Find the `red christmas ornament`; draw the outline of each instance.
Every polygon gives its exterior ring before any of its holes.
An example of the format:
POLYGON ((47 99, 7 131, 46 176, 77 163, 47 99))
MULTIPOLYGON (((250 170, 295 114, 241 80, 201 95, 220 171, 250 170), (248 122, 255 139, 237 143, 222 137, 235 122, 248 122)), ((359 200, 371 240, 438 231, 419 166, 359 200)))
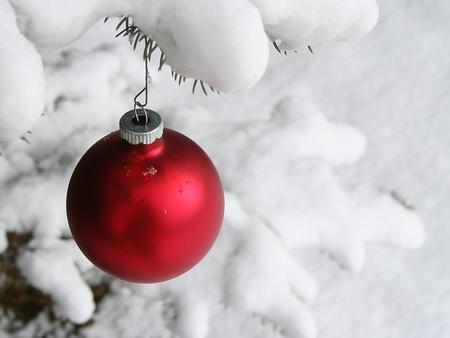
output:
POLYGON ((147 109, 148 119, 143 124, 144 116, 137 120, 133 111, 126 113, 120 121, 120 129, 101 139, 88 150, 77 165, 70 181, 67 197, 67 215, 71 231, 76 242, 84 254, 98 267, 119 278, 134 282, 159 282, 178 276, 191 268, 203 258, 214 243, 223 219, 224 199, 221 181, 213 164, 205 152, 189 138, 175 131, 163 128, 160 115, 147 109))

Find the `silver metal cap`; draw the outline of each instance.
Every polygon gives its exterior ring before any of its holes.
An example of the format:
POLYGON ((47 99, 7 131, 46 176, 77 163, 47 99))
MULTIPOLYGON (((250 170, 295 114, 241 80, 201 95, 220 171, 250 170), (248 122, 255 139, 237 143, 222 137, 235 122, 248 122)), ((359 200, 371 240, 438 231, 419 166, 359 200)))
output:
POLYGON ((137 110, 139 119, 136 119, 135 112, 134 110, 130 110, 121 117, 119 125, 120 125, 120 132, 121 138, 134 145, 141 144, 151 144, 157 139, 162 137, 163 131, 163 124, 161 116, 157 113, 151 110, 145 109, 147 116, 147 120, 141 108, 137 110))

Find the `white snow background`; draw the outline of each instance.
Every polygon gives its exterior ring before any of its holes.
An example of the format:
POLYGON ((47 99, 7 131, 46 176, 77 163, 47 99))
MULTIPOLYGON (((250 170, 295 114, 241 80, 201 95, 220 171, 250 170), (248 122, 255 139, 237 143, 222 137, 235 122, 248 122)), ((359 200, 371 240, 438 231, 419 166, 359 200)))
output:
MULTIPOLYGON (((93 322, 79 333, 87 337, 198 337, 292 337, 445 338, 450 336, 450 251, 449 247, 450 157, 449 109, 450 71, 450 4, 443 0, 430 2, 414 0, 379 1, 380 19, 374 30, 363 39, 346 44, 321 41, 358 37, 373 27, 372 1, 351 1, 339 17, 354 23, 345 29, 337 19, 333 28, 313 30, 310 36, 288 35, 300 27, 271 22, 282 7, 270 8, 270 1, 252 1, 260 10, 268 36, 285 36, 283 49, 302 47, 297 54, 279 55, 267 42, 268 65, 255 13, 234 3, 234 11, 244 11, 243 23, 255 22, 244 36, 225 33, 225 45, 240 36, 228 59, 221 44, 210 41, 218 48, 215 62, 205 60, 204 49, 169 50, 171 65, 206 80, 201 64, 219 89, 237 93, 254 85, 265 70, 264 76, 252 89, 239 96, 191 94, 190 85, 179 86, 171 79, 169 66, 158 73, 153 63, 150 107, 162 113, 166 125, 191 137, 207 151, 220 171, 226 192, 226 213, 223 229, 214 248, 196 268, 176 280, 155 285, 136 285, 111 279, 112 291, 96 308, 87 282, 106 278, 81 255, 72 240, 60 239, 70 235, 65 216, 65 196, 68 180, 78 159, 94 141, 116 129, 120 115, 131 108, 133 95, 143 86, 143 62, 124 39, 115 39, 114 22, 98 23, 74 44, 56 49, 50 42, 66 44, 96 19, 94 14, 77 33, 70 16, 53 22, 40 15, 35 15, 46 24, 19 19, 21 31, 39 46, 44 68, 32 44, 14 27, 15 18, 27 18, 27 11, 39 11, 40 4, 22 0, 10 1, 0 0, 0 26, 8 35, 0 39, 0 132, 1 136, 0 179, 0 249, 6 249, 5 231, 33 232, 34 238, 21 253, 17 264, 28 282, 53 298, 55 314, 78 324, 93 318, 93 322), (31 128, 28 144, 17 138, 31 128), (368 4, 359 11, 351 11, 351 4, 368 4), (305 43, 311 43, 315 54, 308 53, 305 43), (45 77, 47 92, 39 92, 45 77), (363 13, 364 20, 349 20, 363 13), (399 196, 415 209, 407 209, 399 196), (47 35, 38 28, 47 27, 47 35)), ((0 337, 67 337, 66 332, 42 315, 15 333, 0 332, 0 337)), ((207 28, 193 25, 192 30, 173 29, 174 36, 185 34, 181 39, 204 33, 207 28)), ((101 0, 76 8, 88 11, 101 0)), ((8 326, 5 316, 0 321, 0 329, 8 326)), ((321 28, 320 16, 314 22, 321 28)), ((319 2, 331 6, 335 1, 319 2)))

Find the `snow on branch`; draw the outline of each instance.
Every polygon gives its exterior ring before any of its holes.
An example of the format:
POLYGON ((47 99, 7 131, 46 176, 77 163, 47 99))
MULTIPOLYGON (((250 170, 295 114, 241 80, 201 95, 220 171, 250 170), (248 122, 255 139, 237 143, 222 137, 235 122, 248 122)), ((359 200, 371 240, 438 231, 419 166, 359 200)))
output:
MULTIPOLYGON (((4 33, 1 43, 0 56, 2 75, 0 82, 0 142, 20 136, 33 125, 43 110, 43 92, 45 88, 43 83, 42 66, 37 53, 30 41, 40 50, 68 45, 80 37, 96 22, 105 17, 131 17, 141 33, 147 37, 145 50, 152 49, 157 45, 163 51, 160 62, 171 66, 174 78, 181 83, 188 78, 193 78, 193 90, 198 86, 206 94, 208 89, 228 93, 241 93, 249 89, 262 77, 267 65, 271 42, 281 53, 302 48, 328 40, 350 40, 361 37, 372 29, 378 19, 378 7, 375 0, 353 0, 344 2, 337 0, 238 0, 234 1, 218 0, 139 0, 131 1, 97 0, 88 1, 54 0, 39 2, 24 0, 10 0, 13 10, 7 0, 1 0, 0 24, 4 33), (11 117, 22 120, 19 127, 11 117), (25 80, 28 88, 24 89, 25 80), (24 90, 27 94, 24 100, 24 90)), ((129 32, 136 38, 135 42, 142 40, 142 36, 129 32)))

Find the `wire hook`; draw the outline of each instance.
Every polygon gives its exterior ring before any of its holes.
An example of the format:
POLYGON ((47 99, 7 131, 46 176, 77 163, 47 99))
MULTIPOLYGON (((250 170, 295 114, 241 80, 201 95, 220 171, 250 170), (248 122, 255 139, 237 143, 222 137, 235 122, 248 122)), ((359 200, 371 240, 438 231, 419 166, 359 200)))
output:
POLYGON ((148 122, 148 116, 147 112, 145 108, 147 106, 148 102, 148 96, 149 86, 152 82, 152 78, 149 74, 148 67, 148 60, 146 57, 145 62, 145 86, 134 98, 134 111, 135 117, 138 123, 139 123, 139 115, 137 111, 138 107, 142 110, 145 116, 145 124, 149 123, 148 122), (145 102, 141 103, 138 99, 143 94, 145 94, 145 102))

